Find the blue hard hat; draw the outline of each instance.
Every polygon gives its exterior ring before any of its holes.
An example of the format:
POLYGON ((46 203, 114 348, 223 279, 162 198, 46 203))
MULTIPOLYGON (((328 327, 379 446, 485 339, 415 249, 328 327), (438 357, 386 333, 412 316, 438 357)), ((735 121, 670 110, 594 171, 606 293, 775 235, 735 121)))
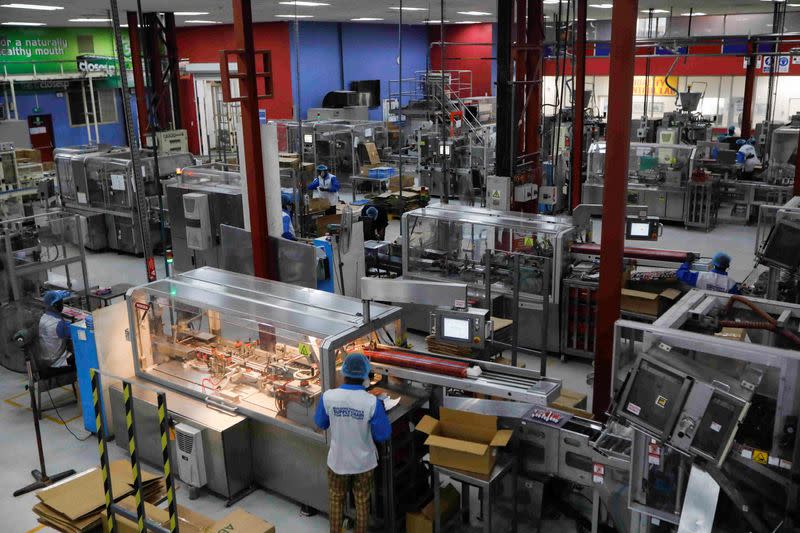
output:
POLYGON ((730 133, 734 133, 736 128, 735 125, 730 125, 728 128, 728 132, 730 133))
POLYGON ((68 297, 70 295, 70 291, 62 290, 51 290, 44 293, 43 298, 43 302, 47 307, 51 307, 68 297))
POLYGON ((361 353, 350 353, 345 359, 341 369, 342 374, 346 377, 357 379, 366 379, 369 375, 371 368, 368 358, 361 353))
POLYGON ((744 139, 738 139, 736 142, 737 146, 741 146, 747 143, 746 142, 744 139))
POLYGON ((317 166, 316 169, 318 172, 327 171, 328 169, 327 165, 321 164, 317 166))
POLYGON ((717 268, 722 270, 726 270, 730 267, 731 261, 731 257, 726 253, 722 252, 718 252, 712 257, 712 262, 713 266, 717 268))
POLYGON ((378 216, 379 216, 379 212, 377 208, 373 206, 371 206, 367 208, 365 212, 365 216, 373 220, 373 221, 377 220, 378 216))
POLYGON ((292 196, 287 193, 281 193, 281 201, 282 207, 286 207, 291 205, 292 203, 292 196))

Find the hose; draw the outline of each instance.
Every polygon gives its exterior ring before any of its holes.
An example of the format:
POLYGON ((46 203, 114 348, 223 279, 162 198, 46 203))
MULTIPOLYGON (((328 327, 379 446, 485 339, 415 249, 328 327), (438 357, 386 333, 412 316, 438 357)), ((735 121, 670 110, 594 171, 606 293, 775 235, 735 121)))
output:
MULTIPOLYGON (((771 328, 756 328, 759 329, 769 329, 774 332, 778 333, 798 346, 800 346, 800 337, 794 333, 785 328, 778 328, 777 320, 766 312, 753 302, 747 298, 741 295, 732 295, 729 299, 724 310, 725 315, 729 314, 735 302, 741 303, 747 306, 766 321, 770 324, 771 328)), ((719 321, 721 323, 728 321, 719 321)))
POLYGON ((777 329, 770 322, 748 321, 724 320, 719 320, 719 326, 724 327, 751 329, 756 329, 774 331, 777 329))

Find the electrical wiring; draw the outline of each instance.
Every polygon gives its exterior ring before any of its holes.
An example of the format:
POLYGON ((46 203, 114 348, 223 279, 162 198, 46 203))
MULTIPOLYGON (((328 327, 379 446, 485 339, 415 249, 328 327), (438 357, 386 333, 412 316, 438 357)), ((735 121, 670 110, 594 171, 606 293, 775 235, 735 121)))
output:
POLYGON ((60 413, 56 404, 51 395, 51 391, 46 391, 55 412, 57 416, 62 423, 65 428, 74 438, 80 442, 84 442, 93 436, 93 433, 89 432, 86 436, 82 437, 78 437, 72 430, 67 423, 60 413))

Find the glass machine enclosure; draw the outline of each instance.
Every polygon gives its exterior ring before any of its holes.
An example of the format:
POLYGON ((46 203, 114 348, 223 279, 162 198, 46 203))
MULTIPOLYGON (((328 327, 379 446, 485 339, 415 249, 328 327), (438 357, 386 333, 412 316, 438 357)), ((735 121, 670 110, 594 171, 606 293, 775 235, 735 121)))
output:
POLYGON ((467 283, 471 297, 479 302, 476 306, 491 309, 494 315, 506 318, 513 318, 515 257, 519 256, 519 319, 521 324, 548 324, 540 328, 523 327, 519 329, 520 346, 536 349, 546 346, 550 351, 559 351, 558 311, 563 273, 567 261, 569 244, 576 236, 578 228, 560 219, 519 214, 462 206, 433 206, 404 213, 402 220, 404 278, 422 280, 467 283))
MULTIPOLYGON (((696 149, 695 145, 682 145, 647 143, 630 143, 628 174, 628 203, 632 205, 648 205, 648 215, 666 220, 683 222, 686 188, 691 172, 691 164, 696 149)), ((583 202, 593 204, 602 204, 603 198, 606 142, 593 142, 588 151, 587 179, 583 185, 583 202)))
POLYGON ((322 392, 339 385, 342 377, 338 371, 347 352, 371 341, 382 342, 386 326, 400 327, 400 309, 373 304, 370 323, 364 325, 361 301, 328 293, 205 267, 132 289, 128 294, 130 329, 137 375, 196 397, 211 407, 248 416, 258 421, 274 424, 325 443, 325 434, 316 430, 312 418, 322 392))

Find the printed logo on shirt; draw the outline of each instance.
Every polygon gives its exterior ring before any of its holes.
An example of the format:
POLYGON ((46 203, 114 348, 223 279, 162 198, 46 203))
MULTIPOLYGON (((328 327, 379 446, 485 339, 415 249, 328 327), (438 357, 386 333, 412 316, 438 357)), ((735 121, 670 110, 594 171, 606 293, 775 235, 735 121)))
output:
POLYGON ((364 412, 365 411, 348 407, 333 407, 332 410, 334 416, 337 417, 348 418, 352 418, 358 420, 364 420, 364 412))

